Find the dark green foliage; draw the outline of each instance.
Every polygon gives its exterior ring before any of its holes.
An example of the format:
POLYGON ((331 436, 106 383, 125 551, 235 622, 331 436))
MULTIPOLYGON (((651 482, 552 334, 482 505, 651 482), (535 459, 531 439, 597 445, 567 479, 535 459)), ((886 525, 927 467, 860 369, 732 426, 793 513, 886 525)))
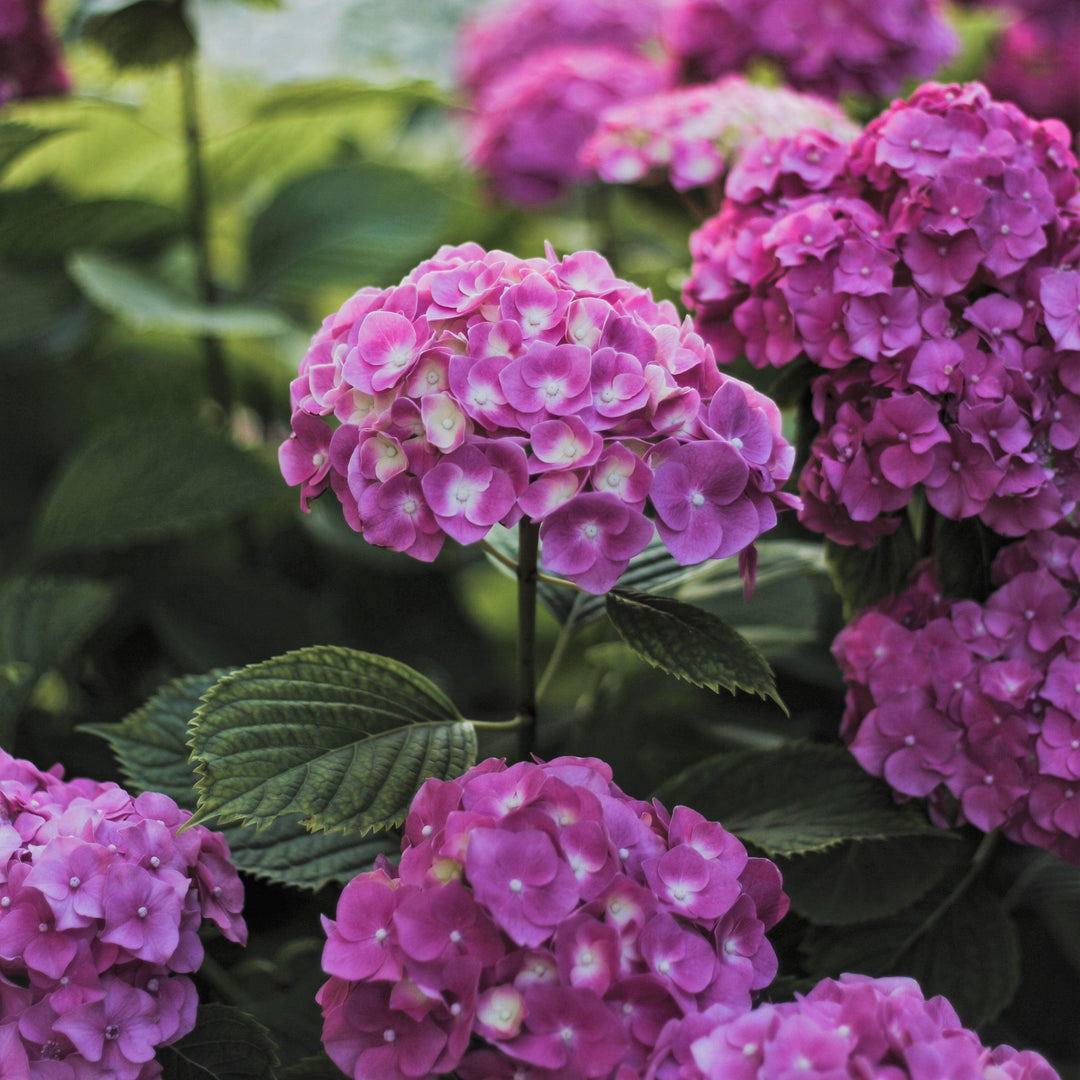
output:
POLYGON ((181 0, 85 0, 81 1, 76 17, 80 22, 83 35, 103 48, 118 67, 150 68, 188 57, 195 51, 196 41, 181 0))
POLYGON ((254 1018, 235 1007, 211 1003, 200 1004, 195 1029, 174 1044, 159 1049, 157 1059, 162 1067, 162 1080, 274 1080, 278 1057, 275 1045, 268 1030, 254 1018))
POLYGON ((906 517, 901 520, 895 532, 879 539, 871 549, 867 550, 851 545, 842 545, 830 540, 825 541, 826 562, 835 587, 843 602, 845 619, 849 619, 858 611, 899 591, 905 584, 918 559, 918 548, 910 525, 906 517))

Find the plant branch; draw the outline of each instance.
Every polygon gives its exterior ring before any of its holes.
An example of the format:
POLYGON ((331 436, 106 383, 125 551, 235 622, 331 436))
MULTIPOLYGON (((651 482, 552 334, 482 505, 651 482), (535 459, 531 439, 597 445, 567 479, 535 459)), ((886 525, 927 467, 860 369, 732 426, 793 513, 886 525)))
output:
MULTIPOLYGON (((202 138, 197 89, 196 66, 194 60, 185 57, 179 64, 183 132, 186 155, 188 232, 194 250, 197 287, 201 300, 209 306, 218 302, 219 292, 212 271, 208 239, 208 188, 202 152, 202 138)), ((231 409, 232 397, 222 340, 208 333, 200 338, 208 391, 227 414, 231 409)))
POLYGON ((575 598, 565 620, 560 628, 557 638, 536 688, 536 698, 538 703, 542 702, 553 678, 564 656, 575 628, 575 616, 585 594, 580 592, 575 598))
POLYGON ((537 580, 537 563, 539 544, 539 526, 523 518, 519 524, 519 548, 516 572, 518 583, 518 647, 517 666, 519 737, 519 757, 525 761, 535 751, 537 719, 535 653, 537 580))

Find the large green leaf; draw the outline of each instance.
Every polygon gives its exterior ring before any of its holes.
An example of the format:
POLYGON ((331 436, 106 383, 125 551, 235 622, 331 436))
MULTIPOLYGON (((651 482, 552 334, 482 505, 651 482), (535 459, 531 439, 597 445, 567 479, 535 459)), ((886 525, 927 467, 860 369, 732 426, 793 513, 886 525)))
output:
POLYGON ((59 133, 62 129, 38 127, 34 125, 15 121, 0 122, 0 176, 7 167, 26 151, 37 144, 59 133))
POLYGON ((846 925, 894 915, 927 894, 951 871, 971 854, 952 834, 943 833, 941 838, 926 836, 898 837, 877 841, 852 841, 822 852, 816 852, 778 861, 793 910, 817 925, 846 925))
MULTIPOLYGON (((202 698, 228 671, 219 670, 174 680, 152 697, 146 704, 117 724, 90 724, 80 728, 106 738, 116 754, 129 785, 140 791, 158 791, 171 797, 184 808, 196 809, 195 770, 187 744, 189 723, 202 698)), ((332 882, 344 883, 368 868, 379 853, 391 854, 397 846, 385 838, 363 839, 341 832, 309 834, 295 814, 280 817, 262 831, 235 823, 222 827, 237 868, 256 877, 300 888, 319 889, 332 882)))
POLYGON ((252 1016, 233 1006, 211 1003, 199 1004, 195 1029, 175 1043, 157 1050, 157 1061, 162 1065, 162 1080, 274 1080, 276 1067, 279 1063, 275 1044, 268 1030, 252 1016))
POLYGON ((770 698, 787 711, 777 692, 771 667, 757 649, 733 628, 718 617, 692 605, 670 598, 618 586, 607 594, 606 611, 619 634, 635 652, 654 666, 691 683, 717 691, 722 687, 734 691, 741 689, 770 698))
POLYGON ((188 23, 183 5, 169 0, 81 0, 76 15, 82 34, 102 47, 118 67, 153 67, 187 57, 195 51, 196 45, 194 34, 188 23))
POLYGON ((330 283, 347 284, 351 287, 391 282, 434 250, 447 233, 456 206, 443 185, 428 182, 413 173, 385 165, 368 163, 334 167, 302 177, 283 188, 253 223, 249 243, 250 289, 260 295, 292 301, 330 283))
POLYGON ((90 300, 137 330, 162 330, 180 333, 218 336, 273 336, 289 332, 289 324, 280 314, 262 308, 230 304, 203 304, 179 294, 163 283, 151 279, 143 272, 113 257, 87 252, 79 252, 70 257, 67 264, 69 273, 90 300))
POLYGON ((858 611, 902 589, 918 558, 918 548, 908 520, 905 516, 893 534, 879 538, 869 551, 856 546, 842 545, 830 540, 825 541, 825 554, 830 577, 843 602, 845 618, 849 619, 858 611))
POLYGON ((876 976, 905 975, 916 979, 926 996, 945 995, 968 1027, 977 1027, 995 1018, 1014 996, 1021 970, 1015 925, 996 897, 978 882, 951 899, 948 881, 918 903, 886 919, 874 920, 853 926, 812 928, 804 941, 803 950, 809 970, 820 978, 850 971, 876 976))
POLYGON ((41 557, 61 552, 113 550, 140 543, 183 535, 233 519, 282 493, 282 483, 267 464, 193 418, 180 417, 170 422, 135 421, 95 433, 61 466, 40 510, 34 533, 34 548, 41 557))
POLYGON ((47 346, 72 316, 72 310, 84 305, 78 293, 61 270, 28 270, 0 264, 0 349, 6 350, 5 364, 32 363, 40 358, 42 348, 47 346))
POLYGON ((217 683, 198 708, 190 742, 200 778, 198 820, 217 817, 265 826, 284 814, 301 814, 307 828, 364 833, 401 824, 417 789, 429 777, 447 779, 459 775, 476 762, 477 740, 474 728, 434 684, 405 665, 387 658, 338 647, 322 646, 297 650, 238 671, 217 683))
POLYGON ((13 579, 0 592, 0 741, 10 749, 14 721, 40 676, 48 669, 63 665, 112 612, 117 596, 115 588, 101 582, 85 579, 29 576, 13 579))
POLYGON ((776 748, 744 750, 721 754, 698 763, 663 784, 657 794, 667 804, 687 804, 770 855, 789 856, 824 850, 847 840, 873 840, 922 834, 937 835, 938 831, 914 805, 896 805, 888 785, 866 773, 844 747, 792 741, 776 748))

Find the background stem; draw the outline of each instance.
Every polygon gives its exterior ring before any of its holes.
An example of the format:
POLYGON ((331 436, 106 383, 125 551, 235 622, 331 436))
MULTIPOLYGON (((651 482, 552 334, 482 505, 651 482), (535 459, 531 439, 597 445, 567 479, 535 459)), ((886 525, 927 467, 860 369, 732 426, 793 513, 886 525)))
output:
MULTIPOLYGON (((183 59, 179 65, 182 114, 187 173, 188 231, 194 249, 196 281, 199 295, 204 304, 213 305, 219 300, 219 293, 212 273, 208 240, 208 190, 202 152, 202 139, 198 103, 196 69, 194 59, 183 59)), ((220 339, 212 335, 205 335, 200 339, 208 391, 227 414, 232 409, 232 396, 224 351, 220 339)))
POLYGON ((519 523, 519 547, 517 564, 518 596, 518 654, 517 661, 518 685, 519 757, 526 761, 535 750, 537 718, 535 652, 536 620, 537 565, 539 541, 539 526, 524 519, 519 523))

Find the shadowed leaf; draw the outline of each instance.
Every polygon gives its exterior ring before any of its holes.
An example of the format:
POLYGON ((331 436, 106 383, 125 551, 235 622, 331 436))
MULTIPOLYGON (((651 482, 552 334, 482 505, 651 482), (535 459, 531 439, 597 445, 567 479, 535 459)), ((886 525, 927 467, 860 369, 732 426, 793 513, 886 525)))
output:
POLYGON ((253 1017, 235 1007, 213 1003, 199 1004, 195 1029, 176 1043, 157 1049, 157 1061, 162 1065, 162 1080, 274 1080, 278 1057, 275 1044, 268 1030, 253 1017))

